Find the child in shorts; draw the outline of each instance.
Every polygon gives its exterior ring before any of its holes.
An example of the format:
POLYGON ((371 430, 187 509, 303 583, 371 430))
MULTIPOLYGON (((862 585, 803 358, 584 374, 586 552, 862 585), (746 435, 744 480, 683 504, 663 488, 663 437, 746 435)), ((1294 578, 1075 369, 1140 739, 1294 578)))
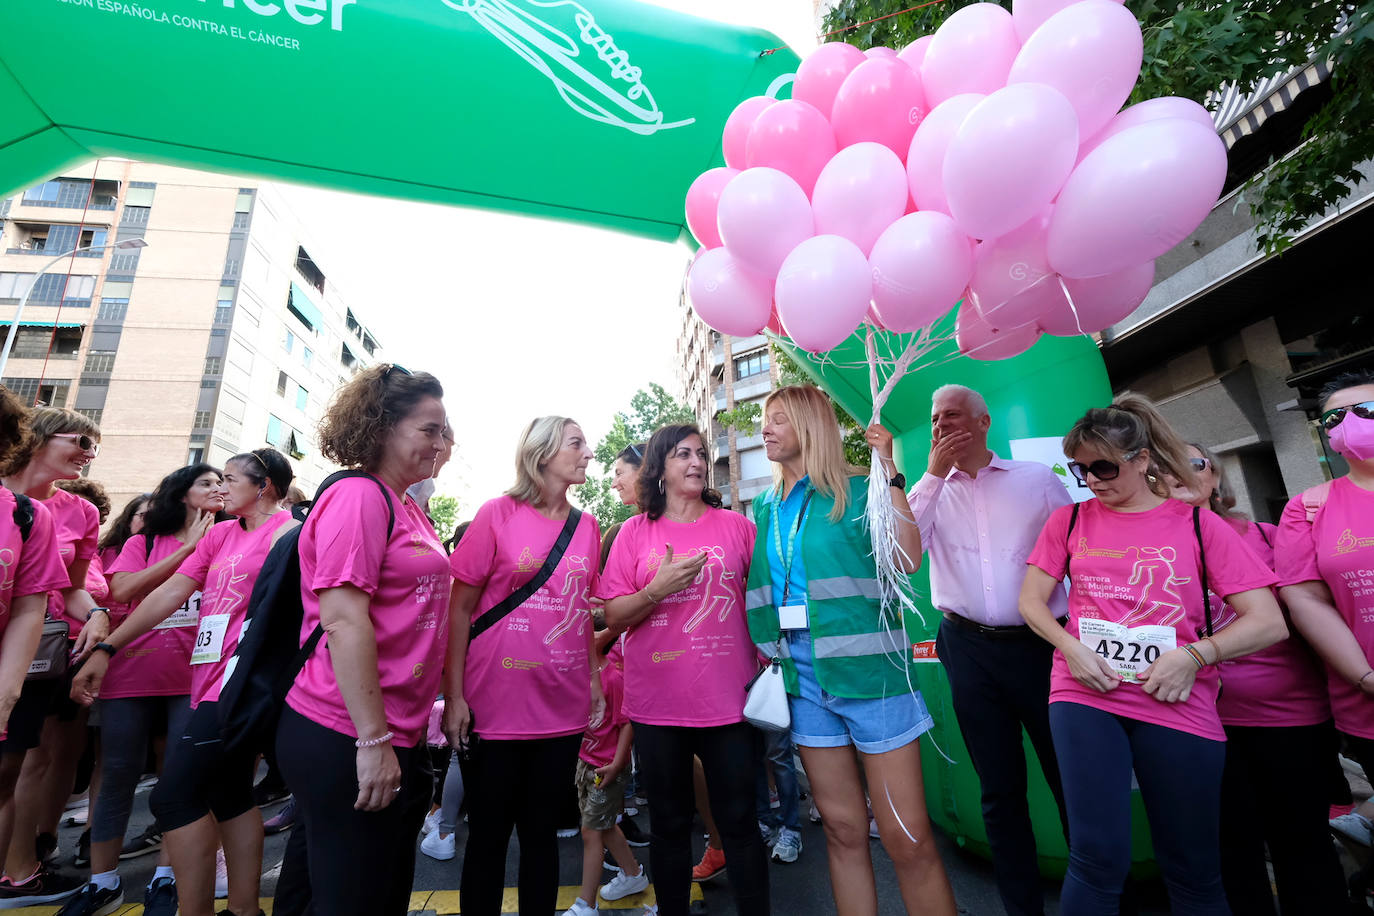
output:
POLYGON ((624 808, 624 789, 628 780, 633 728, 623 713, 623 660, 617 635, 608 630, 596 636, 597 657, 603 660, 599 674, 606 705, 601 725, 586 731, 579 756, 576 777, 583 843, 583 884, 579 896, 563 916, 585 916, 597 913, 597 890, 603 867, 603 849, 610 850, 620 870, 614 879, 600 888, 601 897, 609 902, 644 891, 650 882, 616 822, 624 808))

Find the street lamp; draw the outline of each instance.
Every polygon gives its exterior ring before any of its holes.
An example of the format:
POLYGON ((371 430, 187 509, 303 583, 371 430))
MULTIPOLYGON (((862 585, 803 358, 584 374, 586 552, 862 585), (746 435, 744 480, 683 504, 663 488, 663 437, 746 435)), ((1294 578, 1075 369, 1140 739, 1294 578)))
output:
POLYGON ((147 246, 146 240, 141 237, 117 241, 111 245, 105 243, 78 247, 65 252, 55 257, 45 264, 35 275, 32 282, 19 303, 3 348, 0 352, 0 378, 2 378, 14 343, 25 307, 39 280, 48 269, 60 261, 82 251, 103 249, 109 247, 117 249, 139 249, 147 246))

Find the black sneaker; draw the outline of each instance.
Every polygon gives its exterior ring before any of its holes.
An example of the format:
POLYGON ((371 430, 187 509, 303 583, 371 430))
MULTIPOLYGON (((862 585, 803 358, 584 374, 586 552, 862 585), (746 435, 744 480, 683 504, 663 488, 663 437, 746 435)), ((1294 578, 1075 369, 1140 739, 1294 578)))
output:
POLYGON ((103 889, 93 883, 87 883, 73 899, 70 899, 55 916, 109 916, 123 906, 124 898, 122 884, 113 889, 103 889))
POLYGON ((176 916, 178 907, 178 896, 175 881, 172 877, 162 877, 153 879, 146 889, 144 903, 144 916, 176 916))
POLYGON ((621 830, 630 846, 640 848, 649 846, 650 841, 648 837, 630 816, 624 816, 619 823, 621 830))
POLYGON ((51 871, 40 865, 38 871, 24 882, 13 882, 8 876, 0 877, 0 909, 11 909, 33 905, 59 902, 79 892, 86 884, 85 880, 74 875, 51 871))
POLYGON ((163 835, 159 826, 154 822, 139 836, 126 842, 123 846, 119 856, 119 860, 128 860, 158 851, 162 848, 163 835))
POLYGON ((49 864, 55 864, 58 847, 58 840, 55 834, 45 832, 36 834, 35 843, 35 849, 37 861, 49 864))
POLYGON ((91 830, 88 828, 83 831, 78 840, 76 852, 73 859, 73 864, 75 867, 84 868, 90 865, 91 830))
POLYGON ((265 807, 285 799, 291 794, 289 789, 278 779, 272 779, 270 775, 259 782, 253 788, 253 795, 254 803, 259 807, 265 807))

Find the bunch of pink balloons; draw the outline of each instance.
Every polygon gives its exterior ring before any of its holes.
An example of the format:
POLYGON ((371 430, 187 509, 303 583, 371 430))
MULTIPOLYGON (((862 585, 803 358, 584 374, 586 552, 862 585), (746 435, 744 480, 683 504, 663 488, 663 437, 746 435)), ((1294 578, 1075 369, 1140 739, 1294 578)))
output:
POLYGON ((800 63, 789 99, 749 97, 732 112, 722 132, 725 165, 700 174, 686 195, 686 223, 702 247, 688 277, 690 299, 703 321, 721 332, 741 336, 780 326, 797 345, 816 353, 836 347, 866 320, 894 332, 927 328, 963 299, 955 324, 960 351, 977 359, 1003 359, 1029 348, 1042 333, 1069 335, 1096 332, 1124 318, 1142 302, 1153 284, 1153 261, 1188 236, 1210 212, 1225 181, 1226 151, 1205 108, 1192 100, 1169 97, 1149 100, 1122 110, 1139 74, 1143 53, 1140 26, 1119 0, 1015 0, 1012 12, 987 1, 959 9, 936 31, 899 51, 825 43, 800 63))

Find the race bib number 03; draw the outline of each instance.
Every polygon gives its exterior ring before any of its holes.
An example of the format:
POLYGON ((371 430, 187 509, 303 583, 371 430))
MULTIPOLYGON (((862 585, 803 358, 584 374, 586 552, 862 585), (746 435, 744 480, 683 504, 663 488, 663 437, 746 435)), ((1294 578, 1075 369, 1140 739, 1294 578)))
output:
POLYGON ((1079 619, 1079 640, 1104 659, 1126 682, 1139 683, 1138 674, 1157 660, 1165 652, 1176 648, 1176 630, 1171 626, 1150 625, 1131 628, 1113 622, 1096 619, 1079 619))
POLYGON ((217 663, 221 659, 222 650, 230 615, 226 614, 207 615, 201 619, 190 661, 192 665, 217 663))

